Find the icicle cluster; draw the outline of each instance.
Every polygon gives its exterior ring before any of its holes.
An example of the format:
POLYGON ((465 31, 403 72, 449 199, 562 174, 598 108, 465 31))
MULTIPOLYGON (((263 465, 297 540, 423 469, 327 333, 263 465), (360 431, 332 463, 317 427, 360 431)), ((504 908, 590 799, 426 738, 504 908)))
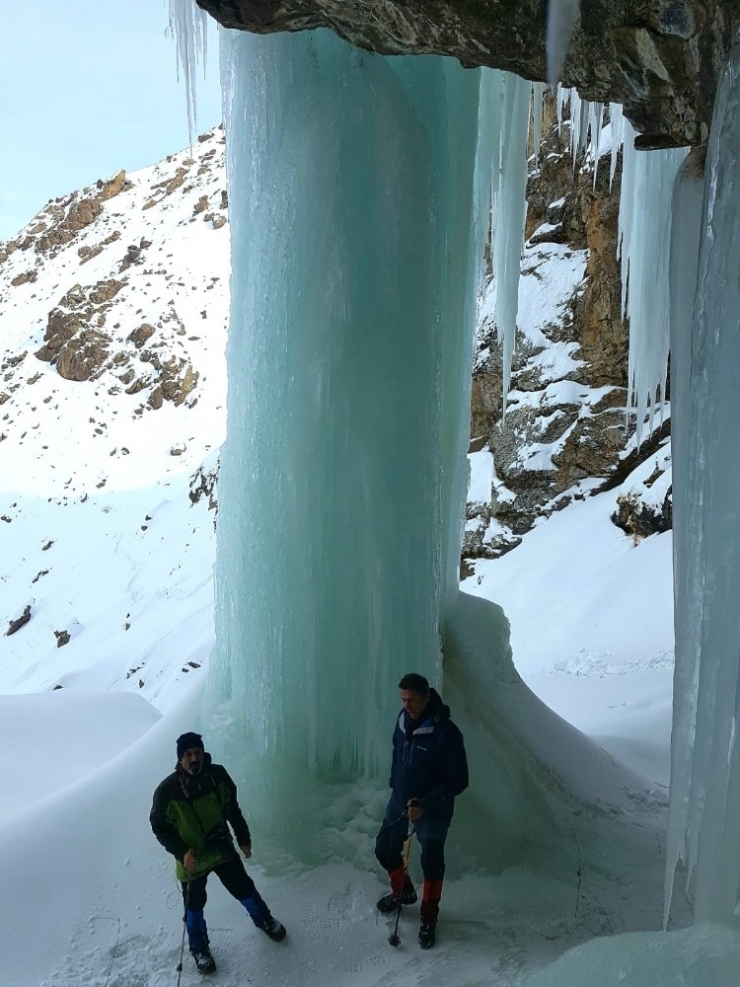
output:
POLYGON ((193 144, 197 127, 196 67, 201 61, 205 73, 207 58, 207 14, 192 0, 169 0, 169 22, 168 31, 175 41, 179 81, 181 72, 185 83, 189 140, 193 144))
POLYGON ((677 171, 686 154, 685 149, 637 152, 634 147, 635 131, 624 120, 625 133, 619 219, 619 252, 622 276, 622 312, 629 320, 630 336, 627 409, 636 408, 637 442, 641 442, 647 417, 648 431, 652 431, 654 413, 657 406, 662 414, 665 397, 669 347, 669 252, 665 246, 670 242, 673 188, 677 171))
MULTIPOLYGON (((483 144, 490 149, 491 157, 490 199, 491 203, 491 242, 494 300, 493 316, 499 342, 502 347, 504 411, 510 376, 515 340, 519 279, 526 215, 526 188, 528 173, 527 155, 532 84, 510 74, 493 70, 484 70, 481 87, 481 119, 484 130, 483 144)), ((539 100, 541 120, 541 94, 539 100)))

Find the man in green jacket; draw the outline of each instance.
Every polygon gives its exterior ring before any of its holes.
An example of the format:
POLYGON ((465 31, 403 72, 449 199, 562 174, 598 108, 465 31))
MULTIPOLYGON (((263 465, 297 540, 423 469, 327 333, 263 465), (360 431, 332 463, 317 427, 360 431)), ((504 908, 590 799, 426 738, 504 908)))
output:
POLYGON ((204 909, 207 900, 206 885, 208 875, 214 871, 228 892, 242 904, 257 927, 275 941, 283 940, 286 933, 284 926, 273 917, 246 871, 235 847, 229 825, 245 858, 251 857, 251 837, 249 828, 238 804, 236 786, 224 767, 213 763, 198 733, 188 732, 177 738, 177 768, 155 790, 150 818, 153 833, 164 848, 175 857, 177 878, 182 884, 185 906, 185 919, 190 949, 199 973, 214 973, 216 966, 210 951, 204 909))

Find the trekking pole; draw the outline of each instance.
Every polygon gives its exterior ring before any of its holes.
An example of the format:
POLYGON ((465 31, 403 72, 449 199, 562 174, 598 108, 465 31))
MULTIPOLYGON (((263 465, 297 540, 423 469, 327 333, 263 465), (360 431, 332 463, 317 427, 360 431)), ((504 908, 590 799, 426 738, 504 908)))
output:
MULTIPOLYGON (((399 922, 402 906, 403 884, 399 891, 398 906, 396 913, 396 917, 394 930, 388 939, 389 944, 395 947, 399 946, 401 941, 398 932, 399 922)), ((415 825, 413 821, 409 820, 407 835, 403 850, 403 860, 404 876, 407 872, 412 838, 414 833, 415 825)))
POLYGON ((188 908, 191 878, 192 872, 191 868, 187 869, 187 880, 184 898, 183 926, 179 962, 176 970, 178 973, 177 987, 180 987, 183 965, 184 949, 187 926, 187 912, 188 908))

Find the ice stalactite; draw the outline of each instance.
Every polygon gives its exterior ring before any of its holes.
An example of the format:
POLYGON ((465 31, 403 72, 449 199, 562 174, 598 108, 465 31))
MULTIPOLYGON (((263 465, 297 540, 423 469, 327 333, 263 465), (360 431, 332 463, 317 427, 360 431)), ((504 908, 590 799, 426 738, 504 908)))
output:
POLYGON ((178 80, 181 72, 185 84, 189 141, 193 145, 197 124, 197 105, 196 72, 198 63, 202 62, 205 73, 207 58, 207 14, 195 4, 195 0, 169 0, 169 18, 168 31, 175 41, 178 73, 178 80))
POLYGON ((609 103, 609 114, 612 144, 611 144, 610 167, 610 180, 609 184, 611 190, 616 172, 618 162, 619 152, 623 145, 624 141, 624 133, 625 121, 621 104, 609 103))
POLYGON ((641 441, 646 415, 650 415, 650 430, 655 407, 664 403, 669 349, 669 253, 665 246, 670 242, 672 196, 676 172, 686 153, 685 149, 637 152, 634 147, 635 131, 626 123, 623 150, 623 165, 619 217, 619 253, 621 258, 623 315, 628 317, 630 334, 627 408, 636 407, 637 440, 641 441))
POLYGON ((458 591, 459 550, 464 513, 468 416, 475 306, 487 219, 483 189, 475 183, 480 73, 464 70, 451 60, 424 57, 388 59, 356 50, 329 33, 222 36, 233 266, 229 364, 228 433, 222 456, 217 574, 217 645, 210 676, 213 687, 259 780, 263 810, 274 826, 284 800, 294 806, 297 788, 304 780, 343 772, 372 774, 387 767, 388 741, 400 675, 414 667, 437 681, 440 668, 440 626, 458 591))
MULTIPOLYGON (((677 626, 670 841, 668 851, 669 882, 677 859, 684 859, 696 880, 696 918, 726 920, 734 913, 740 871, 740 754, 736 740, 740 695, 740 437, 736 419, 740 357, 740 284, 736 240, 740 216, 740 47, 736 47, 721 79, 711 128, 705 170, 703 230, 700 249, 691 343, 678 346, 672 359, 681 361, 675 377, 685 396, 676 431, 677 451, 686 479, 680 478, 674 535, 677 567, 676 594, 677 626)), ((699 193, 692 189, 690 209, 695 212, 699 193)), ((687 330, 683 319, 675 332, 687 330)))
POLYGON ((543 110, 545 87, 544 83, 532 83, 532 142, 534 165, 536 169, 539 165, 540 146, 542 139, 542 126, 543 110))

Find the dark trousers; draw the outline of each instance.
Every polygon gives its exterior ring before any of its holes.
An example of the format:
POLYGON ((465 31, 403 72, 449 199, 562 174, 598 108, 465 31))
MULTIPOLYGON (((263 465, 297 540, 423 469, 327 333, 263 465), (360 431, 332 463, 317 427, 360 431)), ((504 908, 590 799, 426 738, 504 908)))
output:
MULTIPOLYGON (((424 878, 430 881, 440 881, 444 878, 445 868, 444 846, 450 822, 445 819, 440 820, 426 813, 415 824, 414 833, 421 849, 421 865, 424 878)), ((402 854, 403 846, 408 834, 409 821, 405 815, 399 815, 397 811, 389 806, 384 820, 376 838, 375 851, 376 858, 384 869, 391 872, 402 866, 403 860, 402 854)))
MULTIPOLYGON (((235 855, 212 869, 211 873, 215 873, 227 891, 240 902, 254 897, 256 891, 254 883, 247 873, 240 857, 235 855)), ((190 880, 189 888, 187 882, 182 882, 182 888, 188 910, 201 911, 205 906, 207 900, 206 885, 209 874, 190 880)))

